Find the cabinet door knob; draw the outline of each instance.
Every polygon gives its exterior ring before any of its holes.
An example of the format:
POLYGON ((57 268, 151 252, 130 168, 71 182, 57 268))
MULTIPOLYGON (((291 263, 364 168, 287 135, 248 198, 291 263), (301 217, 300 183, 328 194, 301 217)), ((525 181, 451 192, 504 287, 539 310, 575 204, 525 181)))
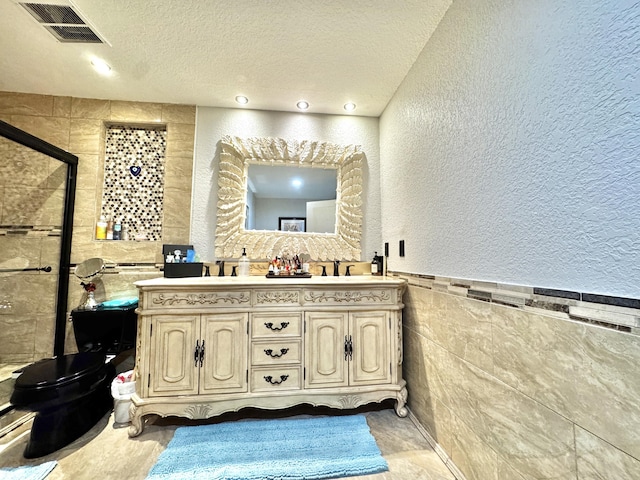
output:
POLYGON ((288 379, 288 375, 281 375, 280 378, 280 380, 273 380, 273 377, 271 376, 264 376, 265 381, 273 385, 277 385, 281 384, 288 379))
POLYGON ((277 353, 274 354, 272 349, 265 349, 264 351, 266 355, 272 358, 279 358, 286 354, 288 352, 288 348, 281 348, 279 354, 277 353))
POLYGON ((264 323, 265 327, 273 331, 280 331, 287 327, 289 324, 289 322, 282 322, 280 323, 280 327, 274 327, 274 324, 270 322, 266 323, 264 323))

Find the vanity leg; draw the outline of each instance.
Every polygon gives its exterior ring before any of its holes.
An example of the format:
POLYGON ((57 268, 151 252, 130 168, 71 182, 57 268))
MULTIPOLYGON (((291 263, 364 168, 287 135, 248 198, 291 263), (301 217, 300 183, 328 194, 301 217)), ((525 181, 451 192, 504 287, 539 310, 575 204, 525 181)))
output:
POLYGON ((135 437, 139 435, 143 432, 145 424, 143 416, 137 414, 137 409, 135 405, 131 404, 129 411, 130 415, 130 425, 128 430, 128 434, 131 438, 135 437))
POLYGON ((395 408, 396 414, 400 417, 406 417, 408 414, 408 410, 405 406, 408 396, 408 392, 406 386, 397 393, 396 400, 395 408))

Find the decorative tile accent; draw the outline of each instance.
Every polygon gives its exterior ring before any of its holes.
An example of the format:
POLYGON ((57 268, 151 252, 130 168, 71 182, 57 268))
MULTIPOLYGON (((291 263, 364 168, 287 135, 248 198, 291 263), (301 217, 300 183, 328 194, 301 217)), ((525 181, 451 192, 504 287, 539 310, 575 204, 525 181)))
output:
POLYGON ((601 295, 594 294, 588 293, 582 293, 582 300, 585 302, 590 302, 616 306, 640 309, 640 299, 634 299, 601 295))
POLYGON ((418 275, 399 272, 388 273, 407 279, 409 284, 436 291, 496 304, 504 305, 536 312, 544 311, 551 315, 608 328, 637 335, 640 331, 640 299, 626 298, 537 287, 527 287, 515 285, 496 284, 480 281, 463 280, 425 275, 418 275))
POLYGON ((550 289, 542 288, 534 288, 534 294, 548 296, 564 298, 578 300, 580 300, 580 295, 578 292, 559 290, 550 289))
POLYGON ((158 241, 162 239, 162 229, 166 140, 166 131, 164 127, 156 128, 148 128, 112 125, 107 128, 104 179, 101 213, 121 222, 130 239, 139 234, 144 234, 147 240, 158 241))
POLYGON ((19 235, 33 237, 52 236, 61 237, 61 226, 44 226, 22 225, 0 225, 0 236, 9 235, 19 235))

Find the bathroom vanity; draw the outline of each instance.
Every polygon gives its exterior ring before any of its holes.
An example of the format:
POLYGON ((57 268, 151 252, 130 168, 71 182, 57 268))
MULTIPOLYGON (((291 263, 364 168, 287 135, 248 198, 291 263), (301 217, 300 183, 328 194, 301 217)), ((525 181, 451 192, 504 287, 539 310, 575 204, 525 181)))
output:
POLYGON ((400 416, 406 416, 407 388, 402 376, 402 296, 406 286, 404 280, 373 276, 292 278, 251 277, 231 277, 161 278, 136 282, 139 292, 138 325, 135 375, 137 392, 132 396, 130 436, 137 436, 144 430, 145 417, 153 415, 203 419, 247 407, 279 409, 301 404, 339 408, 350 408, 391 398, 395 399, 395 411, 400 416))

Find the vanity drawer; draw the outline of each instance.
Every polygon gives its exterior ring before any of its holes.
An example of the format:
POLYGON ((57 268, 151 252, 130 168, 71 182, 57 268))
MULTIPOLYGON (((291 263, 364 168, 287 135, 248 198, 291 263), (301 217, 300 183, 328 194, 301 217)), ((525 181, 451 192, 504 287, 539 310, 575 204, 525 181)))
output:
POLYGON ((145 292, 144 305, 144 309, 156 309, 179 308, 182 310, 195 309, 201 309, 204 307, 216 306, 221 307, 249 307, 251 298, 250 291, 218 291, 214 292, 208 291, 197 292, 199 291, 189 292, 182 291, 174 292, 145 292))
POLYGON ((301 363, 301 340, 292 340, 290 341, 277 341, 254 343, 251 345, 252 355, 251 359, 252 365, 275 365, 297 363, 301 363))
POLYGON ((251 373, 251 392, 257 392, 296 390, 301 389, 301 367, 297 366, 290 366, 288 367, 264 367, 252 368, 251 373))
POLYGON ((346 306, 364 306, 387 305, 394 305, 396 302, 395 292, 391 289, 387 288, 372 288, 370 289, 354 289, 332 290, 305 290, 303 294, 303 299, 305 306, 315 305, 322 306, 333 306, 337 305, 346 306))
POLYGON ((301 333, 302 317, 302 313, 255 313, 252 315, 251 330, 251 335, 253 339, 265 338, 271 339, 291 337, 300 337, 301 333))
POLYGON ((301 304, 302 296, 301 291, 296 289, 278 290, 269 289, 271 290, 257 290, 253 292, 254 298, 254 305, 259 306, 298 306, 301 304))

